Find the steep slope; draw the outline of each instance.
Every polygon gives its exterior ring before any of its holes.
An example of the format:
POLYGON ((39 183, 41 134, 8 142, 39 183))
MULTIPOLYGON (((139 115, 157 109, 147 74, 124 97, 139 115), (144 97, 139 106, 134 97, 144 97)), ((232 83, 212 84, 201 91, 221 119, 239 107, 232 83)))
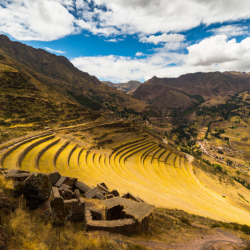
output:
POLYGON ((138 81, 130 80, 132 81, 130 81, 126 83, 113 83, 109 81, 101 81, 104 83, 109 86, 114 87, 118 90, 122 91, 126 93, 128 93, 137 89, 142 83, 138 81))
POLYGON ((132 95, 139 100, 143 100, 159 108, 163 113, 168 115, 182 112, 183 111, 198 103, 210 100, 209 104, 211 107, 211 99, 215 98, 216 100, 220 99, 224 102, 231 95, 250 88, 250 74, 233 72, 226 72, 222 73, 220 72, 202 73, 197 73, 183 75, 177 78, 160 78, 154 77, 141 85, 134 91, 132 95), (224 97, 219 99, 218 96, 224 97))
POLYGON ((128 95, 119 91, 100 82, 97 78, 79 70, 66 58, 62 56, 57 56, 41 49, 35 49, 29 46, 27 46, 19 42, 14 42, 4 35, 0 35, 0 54, 4 55, 11 59, 15 63, 22 68, 40 82, 52 88, 73 101, 96 110, 98 110, 103 106, 107 106, 109 107, 114 105, 118 106, 117 110, 129 109, 138 112, 143 112, 150 108, 145 102, 133 99, 128 95), (109 105, 102 105, 105 103, 109 105))
POLYGON ((23 127, 31 126, 30 129, 38 129, 53 123, 56 124, 63 124, 70 121, 76 121, 79 123, 85 121, 94 120, 102 115, 99 114, 85 107, 82 107, 50 87, 40 82, 26 71, 6 57, 1 56, 0 61, 0 107, 1 105, 0 114, 0 126, 4 126, 9 131, 13 128, 25 126, 23 127))

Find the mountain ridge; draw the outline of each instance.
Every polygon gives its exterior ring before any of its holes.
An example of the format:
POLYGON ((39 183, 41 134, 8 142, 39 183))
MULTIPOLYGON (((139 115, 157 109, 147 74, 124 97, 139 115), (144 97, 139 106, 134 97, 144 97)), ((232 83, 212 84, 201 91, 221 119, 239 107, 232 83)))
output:
POLYGON ((225 101, 229 96, 250 88, 250 74, 234 72, 210 72, 206 73, 198 72, 179 76, 176 78, 157 78, 156 76, 146 81, 135 90, 132 94, 135 98, 145 101, 159 108, 162 113, 166 115, 173 115, 178 114, 193 106, 202 102, 203 98, 206 106, 206 101, 219 96, 223 97, 225 101))
POLYGON ((116 89, 124 92, 130 94, 131 91, 135 91, 135 89, 137 89, 142 83, 138 81, 134 80, 131 80, 125 83, 115 83, 108 81, 101 81, 104 83, 108 85, 108 86, 115 87, 116 89))
POLYGON ((89 75, 89 74, 78 69, 65 57, 52 54, 42 49, 36 49, 30 46, 28 46, 19 42, 14 42, 4 35, 0 35, 0 54, 10 59, 17 67, 22 68, 39 81, 49 87, 55 90, 65 97, 78 104, 97 110, 101 109, 102 107, 110 109, 118 113, 130 110, 138 113, 150 111, 152 107, 143 101, 137 100, 126 94, 102 83, 94 76, 89 75))

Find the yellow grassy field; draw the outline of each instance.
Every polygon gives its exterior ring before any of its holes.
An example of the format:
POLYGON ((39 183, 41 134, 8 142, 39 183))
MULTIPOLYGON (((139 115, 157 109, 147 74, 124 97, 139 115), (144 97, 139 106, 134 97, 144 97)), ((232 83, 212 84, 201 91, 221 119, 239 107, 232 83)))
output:
MULTIPOLYGON (((204 172, 196 166, 195 171, 192 164, 184 156, 169 149, 161 148, 154 142, 147 139, 134 140, 120 147, 107 157, 106 152, 100 153, 93 150, 87 150, 76 144, 67 140, 63 139, 59 141, 57 136, 33 148, 26 154, 21 164, 22 169, 27 169, 32 171, 51 172, 57 170, 63 175, 75 177, 89 185, 95 185, 100 182, 105 182, 110 189, 117 189, 121 194, 129 191, 146 201, 159 207, 174 208, 181 209, 191 213, 212 218, 218 220, 242 223, 250 225, 250 219, 249 215, 250 207, 250 196, 249 191, 237 183, 233 185, 225 182, 221 182, 218 177, 204 172), (34 167, 36 156, 40 151, 55 141, 56 144, 47 149, 41 156, 38 163, 38 169, 34 167), (58 156, 55 161, 56 154, 58 156), (226 195, 225 199, 222 195, 226 195)), ((15 166, 19 156, 25 148, 37 141, 35 140, 17 148, 4 159, 3 166, 11 169, 15 166)), ((2 156, 7 152, 5 151, 2 156)))

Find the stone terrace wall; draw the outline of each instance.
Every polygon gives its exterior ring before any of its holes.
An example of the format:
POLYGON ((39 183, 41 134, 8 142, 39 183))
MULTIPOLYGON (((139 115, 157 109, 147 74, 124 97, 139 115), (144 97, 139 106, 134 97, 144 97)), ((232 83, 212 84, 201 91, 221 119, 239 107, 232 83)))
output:
POLYGON ((92 220, 90 209, 86 209, 85 216, 86 214, 87 231, 94 230, 98 230, 107 231, 115 233, 126 233, 137 232, 139 227, 139 223, 136 220, 132 219, 125 219, 109 221, 103 220, 92 220))

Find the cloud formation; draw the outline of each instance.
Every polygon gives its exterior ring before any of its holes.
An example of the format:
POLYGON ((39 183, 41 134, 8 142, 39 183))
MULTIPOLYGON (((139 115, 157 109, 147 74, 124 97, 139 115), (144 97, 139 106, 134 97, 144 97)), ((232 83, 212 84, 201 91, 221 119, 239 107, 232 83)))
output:
POLYGON ((148 37, 141 37, 139 41, 143 43, 152 43, 156 45, 162 42, 180 42, 185 40, 185 36, 180 34, 168 34, 164 33, 161 35, 157 35, 159 36, 152 35, 148 37))
POLYGON ((57 50, 52 49, 47 47, 45 47, 45 49, 51 52, 53 52, 61 54, 67 53, 65 51, 57 50))
POLYGON ((13 37, 18 40, 33 40, 48 41, 57 39, 65 36, 69 34, 73 34, 77 32, 77 28, 75 27, 74 16, 68 12, 70 11, 62 4, 67 1, 59 0, 14 0, 8 1, 0 0, 0 32, 9 34, 13 37))
POLYGON ((245 26, 233 25, 224 25, 226 26, 221 26, 221 27, 209 30, 209 32, 212 32, 216 35, 225 35, 229 37, 233 37, 245 35, 249 35, 249 27, 245 26))
POLYGON ((183 74, 197 72, 228 71, 250 71, 250 38, 246 38, 239 43, 237 43, 235 39, 228 40, 226 35, 217 35, 212 37, 205 39, 199 43, 186 47, 188 54, 182 54, 174 52, 170 52, 164 48, 160 48, 155 54, 147 56, 146 58, 126 57, 110 55, 111 56, 82 57, 74 58, 71 62, 80 69, 96 76, 100 79, 107 79, 111 81, 122 82, 133 79, 138 80, 142 79, 147 80, 155 75, 159 77, 177 77, 183 74))
POLYGON ((177 0, 173 1, 163 0, 96 0, 92 1, 88 0, 0 0, 0 32, 6 33, 19 40, 32 40, 51 41, 72 34, 86 30, 95 34, 107 36, 115 35, 140 34, 146 37, 141 41, 154 43, 165 42, 172 38, 174 34, 165 34, 168 33, 176 33, 193 28, 203 23, 207 25, 218 22, 231 21, 250 18, 250 1, 246 0, 237 1, 233 0, 221 1, 223 0, 185 0, 177 0), (164 33, 159 36, 149 36, 157 33, 164 33))

